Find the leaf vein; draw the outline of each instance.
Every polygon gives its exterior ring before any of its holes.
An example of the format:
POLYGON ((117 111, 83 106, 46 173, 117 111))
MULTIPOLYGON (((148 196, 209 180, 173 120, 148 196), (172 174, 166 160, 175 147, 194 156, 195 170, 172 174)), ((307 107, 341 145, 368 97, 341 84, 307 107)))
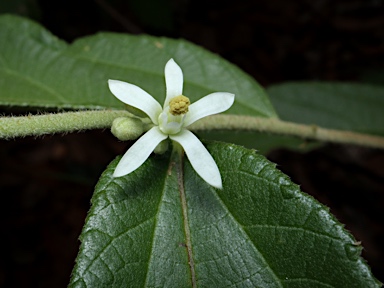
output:
MULTIPOLYGON (((89 230, 85 233, 82 235, 86 236, 85 235, 96 231, 97 232, 102 233, 109 236, 110 238, 114 237, 107 243, 106 243, 105 247, 104 247, 99 251, 97 256, 94 258, 90 260, 90 262, 84 271, 84 275, 86 271, 87 272, 96 260, 99 259, 106 249, 110 247, 110 245, 111 245, 122 236, 123 236, 129 232, 130 232, 138 228, 145 223, 146 223, 152 220, 152 217, 148 219, 133 227, 129 227, 128 229, 117 235, 113 237, 114 236, 111 236, 107 233, 106 232, 96 228, 93 228, 89 230)), ((128 264, 130 263, 126 263, 126 265, 128 264)))
MULTIPOLYGON (((335 286, 329 284, 318 280, 306 278, 302 277, 304 278, 297 278, 285 279, 284 282, 310 282, 310 283, 323 285, 325 287, 334 288, 335 286)), ((309 283, 308 285, 310 286, 309 283)))
POLYGON ((7 74, 20 79, 34 86, 39 88, 40 90, 44 91, 53 96, 57 99, 61 101, 63 102, 61 103, 66 103, 67 101, 64 96, 58 93, 51 88, 45 85, 26 75, 21 74, 20 72, 9 69, 0 69, 0 71, 4 71, 6 75, 7 74))
MULTIPOLYGON (((128 67, 121 64, 113 63, 115 62, 110 62, 105 60, 101 60, 101 58, 95 58, 87 57, 83 55, 73 55, 73 58, 87 60, 95 64, 108 66, 115 67, 125 70, 144 73, 147 74, 158 77, 164 77, 164 75, 162 74, 155 73, 155 72, 138 67, 132 66, 128 67)), ((215 91, 215 89, 210 87, 201 85, 196 82, 190 81, 188 79, 184 79, 184 87, 186 83, 188 85, 189 85, 205 90, 215 91)), ((248 109, 250 108, 249 103, 244 100, 241 99, 243 98, 236 97, 236 100, 235 100, 237 104, 244 107, 244 108, 248 109)), ((251 109, 262 115, 268 116, 263 110, 259 110, 255 107, 251 107, 251 109)), ((237 85, 235 80, 234 82, 236 86, 237 85)), ((203 96, 205 95, 201 95, 201 97, 203 96)))
POLYGON ((290 226, 276 225, 260 224, 257 224, 253 225, 246 225, 242 227, 249 228, 266 228, 275 229, 292 230, 296 230, 312 234, 318 236, 324 237, 329 239, 344 243, 342 239, 335 237, 332 236, 324 233, 320 233, 320 232, 307 229, 306 229, 302 227, 290 226))
MULTIPOLYGON (((244 235, 246 237, 243 237, 249 241, 249 242, 253 244, 252 246, 257 254, 258 254, 264 263, 266 268, 271 272, 273 276, 276 280, 276 283, 278 283, 280 287, 283 287, 282 283, 280 279, 270 266, 267 261, 263 256, 261 252, 257 249, 256 245, 248 233, 243 229, 245 227, 234 217, 233 213, 228 213, 229 217, 238 224, 239 227, 241 227, 240 230, 244 235)), ((212 192, 224 209, 230 212, 231 212, 229 208, 228 208, 220 197, 216 190, 215 191, 212 187, 212 192)))
POLYGON ((154 227, 152 235, 152 239, 149 258, 148 261, 148 265, 145 279, 144 286, 144 287, 148 287, 149 276, 150 272, 150 266, 152 262, 152 259, 154 255, 154 252, 153 254, 155 239, 156 231, 159 226, 157 225, 159 212, 161 210, 161 206, 163 202, 163 199, 165 195, 166 187, 166 181, 167 177, 164 177, 164 180, 162 190, 162 194, 161 198, 157 207, 157 212, 154 218, 155 224, 154 222, 154 227))

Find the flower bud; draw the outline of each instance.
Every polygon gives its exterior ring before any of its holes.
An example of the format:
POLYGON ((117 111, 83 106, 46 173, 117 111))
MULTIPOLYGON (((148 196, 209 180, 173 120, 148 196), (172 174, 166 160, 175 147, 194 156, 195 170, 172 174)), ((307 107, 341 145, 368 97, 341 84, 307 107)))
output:
POLYGON ((122 141, 133 140, 137 139, 144 131, 143 122, 140 120, 135 118, 123 117, 118 117, 113 121, 111 129, 112 134, 120 140, 122 141))
POLYGON ((154 153, 157 154, 161 154, 165 153, 168 149, 169 143, 168 139, 166 139, 162 141, 158 144, 154 150, 154 153))

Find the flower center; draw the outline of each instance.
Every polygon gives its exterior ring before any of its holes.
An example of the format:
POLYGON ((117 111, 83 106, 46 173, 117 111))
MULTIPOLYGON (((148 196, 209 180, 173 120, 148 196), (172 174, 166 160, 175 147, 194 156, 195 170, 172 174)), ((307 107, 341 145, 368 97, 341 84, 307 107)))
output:
POLYGON ((190 104, 190 102, 189 98, 183 95, 179 95, 171 99, 169 103, 169 111, 173 116, 185 114, 188 112, 188 108, 190 104))

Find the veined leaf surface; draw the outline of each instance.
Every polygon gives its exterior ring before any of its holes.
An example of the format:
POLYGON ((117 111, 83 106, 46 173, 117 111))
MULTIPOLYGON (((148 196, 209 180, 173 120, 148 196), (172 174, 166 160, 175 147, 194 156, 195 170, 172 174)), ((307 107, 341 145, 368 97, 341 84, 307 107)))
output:
POLYGON ((90 211, 81 237, 82 243, 69 287, 380 287, 360 255, 362 247, 323 206, 311 197, 306 195, 271 163, 262 156, 250 150, 229 144, 213 143, 207 146, 217 163, 223 178, 223 190, 214 189, 202 180, 191 167, 187 159, 168 153, 164 155, 151 157, 136 171, 124 177, 112 179, 112 173, 119 159, 114 160, 102 176, 95 190, 90 211))

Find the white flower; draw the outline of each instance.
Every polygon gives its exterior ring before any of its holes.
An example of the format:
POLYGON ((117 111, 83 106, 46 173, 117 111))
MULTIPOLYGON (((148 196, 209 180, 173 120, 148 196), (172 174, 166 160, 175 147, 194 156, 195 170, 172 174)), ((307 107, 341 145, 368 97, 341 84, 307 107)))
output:
POLYGON ((230 108, 233 104, 235 95, 230 93, 220 92, 213 93, 206 96, 191 105, 188 98, 182 95, 183 89, 183 74, 181 69, 172 58, 165 65, 166 98, 163 107, 149 94, 142 89, 135 85, 116 80, 109 80, 108 82, 110 91, 121 101, 142 111, 148 116, 155 126, 148 131, 132 145, 119 162, 114 172, 113 176, 118 177, 126 175, 132 172, 142 165, 159 143, 169 137, 170 139, 179 143, 183 148, 192 166, 197 173, 202 178, 213 187, 222 188, 222 183, 219 170, 214 160, 207 150, 197 137, 185 127, 204 117, 222 112, 230 108))

